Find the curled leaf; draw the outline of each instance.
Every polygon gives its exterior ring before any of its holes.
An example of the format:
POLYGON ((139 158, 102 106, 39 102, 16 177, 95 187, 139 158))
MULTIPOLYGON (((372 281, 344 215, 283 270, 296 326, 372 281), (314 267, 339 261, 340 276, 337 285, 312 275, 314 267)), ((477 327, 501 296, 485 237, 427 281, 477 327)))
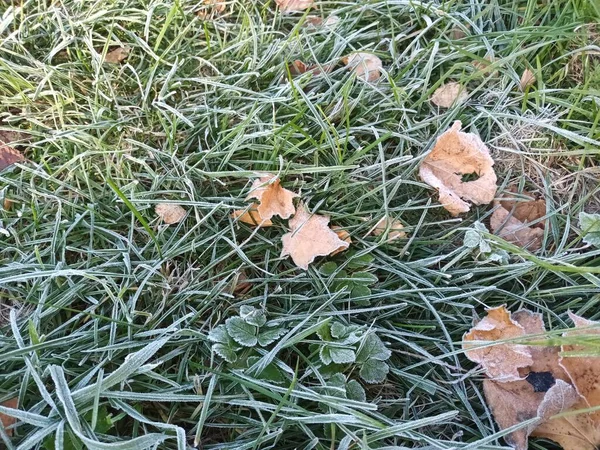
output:
POLYGON ((291 231, 282 236, 283 249, 280 257, 290 256, 296 265, 302 269, 307 270, 310 263, 312 263, 317 256, 326 256, 338 250, 348 248, 349 243, 340 239, 336 232, 330 229, 328 225, 329 221, 329 217, 315 214, 311 215, 305 208, 303 204, 300 204, 294 216, 289 222, 291 231))
POLYGON ((457 105, 464 103, 468 98, 468 92, 466 88, 459 83, 455 82, 450 82, 440 86, 433 94, 431 98, 430 97, 431 102, 440 107, 449 108, 456 104, 457 105))
POLYGON ((314 0, 275 0, 275 2, 282 12, 293 12, 305 10, 314 5, 314 0))
POLYGON ((334 69, 334 64, 317 65, 317 64, 308 65, 300 60, 295 60, 290 64, 289 69, 292 76, 297 76, 303 74, 307 72, 312 72, 313 75, 319 75, 325 73, 329 73, 334 69))
POLYGON ((107 53, 103 61, 110 64, 118 64, 124 61, 129 55, 131 51, 130 47, 124 46, 126 47, 118 47, 107 53))
POLYGON ((529 87, 533 85, 536 81, 536 78, 534 74, 529 68, 525 69, 520 79, 519 86, 522 91, 524 91, 529 87))
POLYGON ((255 199, 259 201, 259 205, 257 207, 257 211, 260 217, 264 220, 270 220, 275 214, 284 219, 287 219, 295 213, 295 208, 292 200, 299 195, 281 187, 279 178, 271 174, 266 174, 253 182, 251 190, 245 199, 255 199))
POLYGON ((357 77, 365 81, 372 82, 377 80, 381 77, 382 62, 379 57, 370 53, 358 52, 342 58, 342 62, 348 67, 348 69, 356 73, 357 77))
POLYGON ((494 161, 490 156, 488 149, 477 135, 461 132, 461 122, 457 120, 449 130, 440 135, 431 153, 425 157, 419 169, 419 174, 422 180, 439 191, 439 201, 454 216, 469 211, 470 207, 467 200, 477 205, 490 203, 494 198, 497 188, 496 184, 497 178, 493 168, 494 161), (462 176, 474 174, 479 178, 473 181, 462 181, 462 176))
MULTIPOLYGON (((13 417, 6 414, 0 413, 0 421, 5 432, 9 437, 13 435, 13 429, 9 428, 17 422, 16 418, 13 417)), ((18 398, 12 398, 12 399, 5 401, 1 403, 2 406, 14 409, 18 408, 18 398)))
POLYGON ((178 204, 170 203, 162 203, 155 206, 155 213, 167 224, 173 224, 181 222, 185 218, 186 214, 186 210, 178 204))
POLYGON ((519 372, 519 368, 529 367, 533 362, 531 352, 528 346, 514 343, 505 343, 486 346, 475 345, 471 342, 486 341, 490 342, 514 339, 524 337, 526 333, 524 327, 512 319, 510 313, 505 306, 487 309, 487 316, 463 336, 463 346, 467 358, 482 365, 489 377, 494 380, 503 382, 521 380, 522 376, 519 372))

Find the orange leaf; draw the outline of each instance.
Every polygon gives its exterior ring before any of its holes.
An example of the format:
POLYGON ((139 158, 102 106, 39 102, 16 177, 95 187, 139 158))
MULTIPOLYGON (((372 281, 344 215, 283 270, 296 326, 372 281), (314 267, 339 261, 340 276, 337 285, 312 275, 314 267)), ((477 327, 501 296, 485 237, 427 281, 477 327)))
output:
POLYGON ((289 222, 291 231, 282 236, 283 249, 280 257, 290 256, 296 265, 302 269, 307 270, 309 264, 313 262, 316 257, 329 255, 336 251, 343 249, 348 248, 349 243, 341 240, 337 234, 328 227, 329 217, 315 214, 311 215, 305 208, 303 204, 300 204, 294 216, 289 222))
POLYGON ((273 223, 271 220, 262 218, 257 210, 258 204, 252 204, 248 210, 235 210, 231 215, 232 218, 237 219, 242 222, 253 226, 264 227, 269 227, 273 225, 273 223))
POLYGON ((467 200, 477 205, 490 203, 494 198, 497 188, 496 184, 497 178, 493 168, 494 160, 490 157, 488 149, 478 136, 460 131, 462 123, 457 120, 450 129, 439 136, 433 149, 422 162, 419 169, 419 174, 422 180, 439 191, 439 201, 454 216, 469 211, 470 207, 467 200), (462 176, 471 174, 477 175, 478 179, 471 181, 462 181, 462 176))
POLYGON ((260 203, 256 208, 260 218, 263 220, 270 220, 275 214, 284 219, 287 219, 295 213, 295 208, 292 200, 299 195, 281 187, 279 178, 271 174, 266 174, 253 182, 251 191, 245 199, 257 199, 260 203))

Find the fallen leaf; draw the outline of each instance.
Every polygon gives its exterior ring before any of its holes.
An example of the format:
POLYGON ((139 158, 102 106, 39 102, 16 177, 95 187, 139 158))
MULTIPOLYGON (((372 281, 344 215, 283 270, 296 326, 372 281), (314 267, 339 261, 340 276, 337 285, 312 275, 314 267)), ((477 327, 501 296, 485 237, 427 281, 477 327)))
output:
MULTIPOLYGON (((352 240, 349 232, 339 226, 332 226, 331 228, 337 235, 341 240, 349 244, 352 244, 352 240)), ((330 256, 333 256, 344 251, 349 247, 347 246, 340 246, 339 248, 330 254, 330 256)))
POLYGON ((463 348, 468 359, 482 365, 488 377, 493 380, 505 382, 510 381, 522 380, 522 376, 519 372, 519 368, 528 367, 533 364, 533 359, 528 345, 509 343, 496 344, 483 347, 479 345, 474 345, 470 342, 482 341, 493 342, 497 341, 521 338, 526 335, 525 328, 511 318, 510 312, 503 306, 487 309, 487 316, 476 324, 463 338, 463 348))
MULTIPOLYGON (((5 432, 9 437, 13 435, 13 428, 7 429, 18 421, 14 417, 4 414, 0 413, 0 422, 1 422, 5 432)), ((18 405, 18 398, 13 398, 2 403, 1 404, 2 406, 14 409, 17 409, 18 405)))
MULTIPOLYGON (((563 356, 560 359, 560 364, 568 374, 578 392, 585 400, 589 407, 600 407, 600 356, 568 356, 568 352, 589 353, 594 352, 600 355, 598 346, 587 346, 583 344, 562 345, 562 352, 563 356)), ((588 336, 588 338, 595 338, 596 345, 600 334, 600 323, 588 320, 569 312, 569 316, 575 325, 575 330, 564 333, 564 337, 583 336, 588 336), (585 329, 578 330, 580 327, 585 329)), ((600 411, 596 411, 590 415, 597 425, 600 432, 600 411)))
POLYGON ((492 69, 492 65, 495 61, 495 58, 491 55, 486 55, 483 60, 484 61, 479 60, 475 60, 471 63, 474 68, 481 72, 481 75, 487 74, 491 72, 493 77, 498 75, 498 70, 492 69))
POLYGON ((185 218, 186 214, 186 210, 178 204, 170 203, 163 203, 155 205, 155 213, 167 224, 173 224, 181 222, 185 218))
POLYGON ((342 58, 342 62, 348 67, 348 69, 356 73, 357 77, 365 81, 371 82, 379 79, 381 75, 382 61, 376 56, 370 53, 358 52, 342 58))
POLYGON ((281 187, 279 178, 271 174, 266 174, 254 181, 246 200, 255 199, 259 201, 257 209, 260 218, 264 220, 270 220, 275 214, 284 219, 291 217, 296 211, 293 203, 293 199, 300 196, 299 195, 281 187))
POLYGON ((18 151, 6 144, 0 143, 0 172, 13 164, 17 162, 24 161, 24 156, 18 151))
POLYGON ((297 209, 296 213, 289 223, 291 231, 282 236, 283 248, 281 257, 291 256, 294 263, 302 269, 307 270, 310 263, 312 263, 317 256, 325 256, 343 248, 348 248, 349 243, 341 240, 337 234, 328 227, 329 217, 315 214, 311 215, 306 209, 304 205, 300 204, 297 209))
POLYGON ((548 420, 551 416, 563 412, 577 402, 579 398, 574 388, 563 380, 554 380, 546 391, 536 390, 534 385, 525 380, 509 382, 499 382, 487 379, 483 383, 484 395, 496 421, 502 430, 509 428, 531 419, 535 419, 531 424, 508 434, 504 438, 506 442, 517 450, 528 450, 528 439, 529 435, 548 437, 547 431, 560 426, 564 419, 558 419, 548 420))
POLYGON ((453 27, 450 31, 450 36, 452 40, 459 40, 464 38, 468 35, 467 34, 464 30, 458 27, 453 27))
POLYGON ((404 226, 402 222, 396 219, 391 219, 387 217, 383 217, 383 218, 379 220, 372 232, 373 235, 378 236, 382 235, 387 232, 387 241, 390 242, 398 239, 402 239, 406 237, 406 233, 404 231, 404 226))
POLYGON ((275 2, 282 12, 293 12, 305 10, 314 5, 314 0, 275 0, 275 2))
POLYGON ((456 104, 459 105, 465 102, 468 98, 468 92, 466 88, 459 83, 455 82, 450 82, 440 86, 433 94, 431 98, 430 97, 431 102, 440 107, 449 108, 456 104))
POLYGON ((536 79, 536 78, 533 72, 529 69, 525 69, 521 77, 519 84, 521 90, 524 91, 529 87, 535 83, 536 79))
POLYGON ((259 205, 254 203, 246 210, 235 210, 231 215, 232 218, 237 219, 242 222, 253 226, 264 227, 268 227, 273 226, 273 222, 268 219, 266 220, 261 217, 257 209, 259 205))
MULTIPOLYGON (((517 198, 514 196, 511 198, 503 198, 499 199, 501 206, 512 214, 513 217, 524 223, 534 222, 542 217, 546 214, 546 203, 544 199, 522 200, 517 198)), ((524 190, 521 194, 530 198, 534 198, 534 195, 524 190)), ((511 187, 507 190, 513 194, 517 194, 517 190, 515 187, 511 187)), ((535 226, 544 229, 544 222, 538 222, 535 226)))
POLYGON ((340 17, 333 15, 328 16, 325 20, 318 16, 312 15, 306 16, 305 24, 317 27, 323 26, 332 28, 336 26, 340 21, 340 17))
POLYGON ((221 14, 225 11, 227 4, 227 0, 203 0, 203 8, 196 13, 201 19, 205 19, 215 15, 221 14))
POLYGON ((234 276, 231 281, 228 285, 227 291, 235 296, 243 295, 249 291, 252 285, 248 280, 249 279, 246 272, 243 270, 239 270, 234 276))
POLYGON ((497 208, 492 215, 490 219, 490 227, 493 233, 514 244, 531 251, 539 250, 541 248, 544 235, 544 230, 538 227, 532 227, 528 226, 523 222, 519 220, 506 209, 496 202, 497 208))
POLYGON ((488 149, 478 136, 460 131, 462 123, 457 120, 450 129, 440 135, 432 151, 425 158, 419 167, 419 174, 422 180, 439 191, 439 202, 454 216, 469 211, 470 207, 467 200, 477 205, 490 203, 494 198, 497 188, 496 184, 497 178, 493 168, 494 162, 489 153, 488 149), (476 174, 479 178, 473 181, 462 181, 462 175, 476 174))
POLYGON ((118 64, 124 61, 129 55, 131 48, 129 47, 118 47, 113 50, 107 53, 105 57, 104 62, 112 64, 118 64))

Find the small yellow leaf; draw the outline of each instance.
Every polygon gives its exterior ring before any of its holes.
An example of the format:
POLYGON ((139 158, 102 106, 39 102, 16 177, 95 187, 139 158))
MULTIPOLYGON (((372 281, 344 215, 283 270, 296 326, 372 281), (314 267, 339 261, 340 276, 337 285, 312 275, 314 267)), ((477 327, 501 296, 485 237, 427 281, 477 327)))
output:
POLYGON ((186 212, 184 208, 177 204, 171 203, 162 203, 155 206, 155 213, 167 224, 173 224, 181 222, 186 216, 186 212))
POLYGON ((312 263, 317 256, 325 256, 342 249, 348 248, 349 243, 342 240, 328 225, 329 221, 329 217, 315 214, 311 215, 305 208, 303 204, 299 204, 296 213, 289 223, 291 231, 282 236, 283 247, 281 257, 290 256, 296 265, 302 269, 307 270, 310 263, 312 263))
POLYGON ((464 103, 468 98, 468 93, 467 89, 457 82, 450 82, 440 86, 433 94, 431 98, 430 97, 431 102, 440 107, 449 108, 455 104, 458 105, 464 103))
POLYGON ((356 73, 357 77, 365 81, 372 82, 377 80, 381 77, 382 61, 374 54, 362 52, 358 52, 342 58, 342 62, 348 67, 348 69, 356 73))
POLYGON ((260 202, 256 208, 259 216, 263 220, 270 220, 275 214, 284 219, 287 219, 295 213, 295 208, 293 203, 293 199, 299 196, 299 195, 281 187, 279 178, 272 174, 267 173, 254 181, 251 190, 246 199, 255 199, 260 202))

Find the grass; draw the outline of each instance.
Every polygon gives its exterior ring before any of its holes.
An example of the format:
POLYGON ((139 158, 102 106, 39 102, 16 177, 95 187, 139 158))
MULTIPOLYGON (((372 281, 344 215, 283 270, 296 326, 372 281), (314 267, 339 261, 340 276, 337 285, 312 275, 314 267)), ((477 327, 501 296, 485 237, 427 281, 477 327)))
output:
MULTIPOLYGON (((506 449, 481 393, 481 373, 461 354, 461 337, 485 306, 525 307, 542 312, 554 330, 566 326, 566 310, 600 320, 599 251, 582 244, 577 229, 578 212, 600 212, 597 160, 600 146, 600 29, 600 6, 593 0, 319 1, 310 14, 341 17, 334 29, 303 26, 306 14, 281 15, 273 1, 230 1, 224 13, 199 16, 203 1, 114 0, 97 2, 18 0, 0 5, 0 130, 22 132, 17 146, 29 160, 0 173, 0 200, 10 199, 13 208, 0 210, 0 310, 0 401, 18 396, 20 417, 11 441, 0 429, 0 439, 8 449, 102 449, 183 448, 197 444, 206 449, 506 449), (439 134, 456 120, 481 136, 493 152, 501 189, 514 183, 547 199, 547 228, 542 250, 533 254, 486 234, 493 249, 508 251, 509 261, 502 264, 487 261, 462 244, 465 231, 476 221, 487 222, 492 208, 479 206, 455 220, 439 206, 435 193, 418 179, 416 168, 439 134), (255 171, 278 172, 287 188, 301 192, 303 202, 352 234, 352 251, 316 261, 306 273, 279 257, 286 221, 258 231, 230 219, 231 210, 248 206, 244 199, 255 171), (323 325, 336 322, 377 336, 391 352, 385 381, 369 384, 360 376, 360 363, 324 366, 318 354, 326 344, 323 325), (231 364, 214 352, 209 333, 240 313, 243 307, 264 308, 269 324, 286 331, 276 342, 241 349, 231 364), (363 83, 339 65, 331 74, 290 79, 287 65, 296 59, 323 65, 359 49, 380 56, 386 72, 377 84, 363 83), (434 90, 448 79, 469 85, 470 98, 464 105, 441 111, 427 101, 434 90), (385 214, 405 223, 408 238, 392 242, 366 234, 385 214), (154 206, 171 200, 184 206, 189 216, 180 224, 164 227, 155 217, 154 206), (346 279, 358 271, 377 277, 360 295, 353 296, 346 279), (121 65, 102 64, 102 55, 123 44, 132 48, 129 58, 121 65), (336 371, 363 387, 366 398, 351 399, 336 371), (517 88, 524 69, 535 71, 537 83, 524 93, 517 88), (489 72, 478 71, 471 62, 484 60, 493 57, 489 72)), ((552 449, 550 441, 536 440, 532 449, 552 449)))

